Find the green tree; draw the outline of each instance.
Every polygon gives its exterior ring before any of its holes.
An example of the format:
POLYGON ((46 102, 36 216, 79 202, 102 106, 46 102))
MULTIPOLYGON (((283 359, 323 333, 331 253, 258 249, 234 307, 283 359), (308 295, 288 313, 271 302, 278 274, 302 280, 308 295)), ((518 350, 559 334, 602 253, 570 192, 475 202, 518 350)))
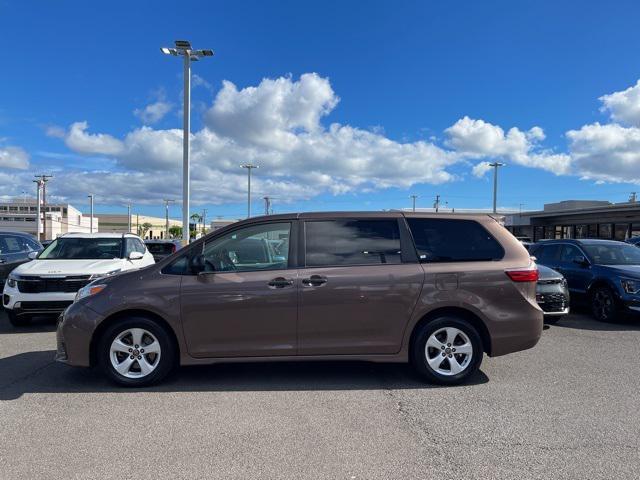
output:
POLYGON ((143 238, 145 237, 147 233, 153 226, 151 223, 146 222, 139 226, 138 231, 139 236, 143 238))
POLYGON ((170 226, 169 231, 170 236, 173 238, 181 238, 182 236, 182 227, 181 227, 177 225, 172 225, 174 226, 170 226))
POLYGON ((199 213, 195 213, 190 216, 191 222, 192 220, 193 225, 194 226, 190 225, 190 235, 191 237, 195 237, 197 232, 197 224, 201 222, 202 221, 202 217, 199 213))

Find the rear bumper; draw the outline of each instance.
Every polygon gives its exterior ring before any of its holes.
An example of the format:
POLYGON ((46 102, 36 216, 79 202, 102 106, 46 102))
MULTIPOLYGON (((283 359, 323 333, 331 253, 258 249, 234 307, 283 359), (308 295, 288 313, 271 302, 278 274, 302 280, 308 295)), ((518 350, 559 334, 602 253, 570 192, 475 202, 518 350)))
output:
POLYGON ((518 313, 518 315, 503 319, 493 321, 489 327, 489 331, 491 338, 491 349, 490 356, 495 357, 528 349, 534 347, 540 339, 542 334, 544 321, 544 313, 538 306, 527 302, 518 313))

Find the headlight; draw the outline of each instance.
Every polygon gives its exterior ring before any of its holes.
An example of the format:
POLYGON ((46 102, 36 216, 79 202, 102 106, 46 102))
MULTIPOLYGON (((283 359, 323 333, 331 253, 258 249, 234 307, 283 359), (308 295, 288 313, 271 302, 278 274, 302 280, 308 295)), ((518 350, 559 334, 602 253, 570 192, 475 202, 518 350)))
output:
POLYGON ((114 275, 122 271, 120 270, 122 269, 116 269, 105 273, 95 274, 94 274, 90 276, 89 280, 94 280, 100 278, 102 278, 114 275))
POLYGON ((636 294, 640 292, 640 280, 626 279, 622 279, 621 282, 622 287, 625 292, 629 294, 636 294))
POLYGON ((7 285, 12 288, 15 288, 17 284, 17 278, 13 275, 11 273, 7 279, 7 285))
POLYGON ((89 284, 79 290, 78 291, 75 297, 76 302, 83 298, 89 297, 99 293, 106 288, 106 284, 89 284))

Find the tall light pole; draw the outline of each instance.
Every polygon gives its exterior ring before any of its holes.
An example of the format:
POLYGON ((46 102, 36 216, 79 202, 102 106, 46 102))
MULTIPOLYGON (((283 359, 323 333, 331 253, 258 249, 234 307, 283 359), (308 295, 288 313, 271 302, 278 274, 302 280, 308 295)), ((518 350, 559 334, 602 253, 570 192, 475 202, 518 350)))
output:
POLYGON ((165 239, 169 237, 169 203, 172 203, 176 200, 168 199, 163 199, 163 201, 165 205, 165 239))
POLYGON ((272 197, 266 196, 264 197, 263 197, 265 204, 265 215, 269 215, 271 210, 271 203, 272 197))
POLYGON ((414 194, 409 197, 412 199, 412 211, 415 212, 416 210, 416 200, 418 196, 414 194))
POLYGON ((40 206, 41 198, 40 194, 42 185, 42 180, 38 179, 32 181, 37 184, 36 200, 37 204, 36 209, 36 237, 38 241, 42 241, 41 234, 41 211, 40 206))
POLYGON ((89 193, 88 197, 90 200, 90 233, 93 233, 93 227, 94 207, 94 195, 89 193))
POLYGON ((503 163, 498 162, 494 162, 489 164, 489 166, 494 168, 494 177, 493 200, 493 214, 497 213, 497 197, 498 177, 498 168, 506 165, 503 163))
POLYGON ((42 239, 47 240, 46 229, 46 183, 54 176, 50 175, 40 174, 42 175, 35 175, 35 178, 40 181, 40 185, 42 189, 42 212, 43 216, 42 231, 42 239))
POLYGON ((127 204, 127 208, 128 226, 128 233, 131 233, 131 204, 127 204))
POLYGON ((182 40, 175 40, 175 47, 168 48, 166 47, 161 48, 162 52, 167 55, 178 56, 183 56, 184 82, 183 117, 183 197, 182 201, 183 217, 183 244, 188 244, 190 239, 189 230, 189 224, 190 218, 189 214, 190 180, 189 135, 190 137, 190 95, 191 73, 191 61, 197 61, 203 57, 213 56, 214 52, 208 49, 202 50, 198 50, 192 49, 190 42, 182 40))
POLYGON ((251 170, 259 168, 259 166, 255 165, 248 163, 250 164, 245 164, 241 165, 242 168, 246 168, 248 172, 248 185, 247 196, 248 194, 247 201, 247 218, 251 218, 251 170))

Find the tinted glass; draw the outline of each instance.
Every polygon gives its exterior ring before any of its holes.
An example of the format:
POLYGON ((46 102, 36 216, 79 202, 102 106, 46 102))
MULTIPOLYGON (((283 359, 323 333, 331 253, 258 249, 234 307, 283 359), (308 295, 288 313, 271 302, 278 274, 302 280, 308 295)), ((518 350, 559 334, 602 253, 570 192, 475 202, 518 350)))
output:
POLYGON ((173 243, 166 242, 168 243, 147 243, 147 247, 152 255, 168 255, 174 252, 176 247, 173 243))
POLYGON ((358 265, 390 263, 397 264, 401 262, 401 253, 399 227, 396 219, 387 220, 365 219, 359 220, 346 219, 342 220, 318 221, 305 221, 306 257, 306 265, 311 267, 318 266, 358 265))
POLYGON ((63 237, 55 240, 39 255, 38 259, 106 259, 121 258, 122 252, 122 238, 75 238, 63 237))
POLYGON ((558 260, 561 248, 561 245, 545 245, 537 249, 534 254, 536 257, 538 262, 542 264, 548 264, 554 262, 558 260))
POLYGON ((576 247, 572 245, 564 245, 561 252, 560 261, 564 263, 571 263, 578 256, 583 256, 583 253, 576 247))
POLYGON ((624 243, 615 244, 585 245, 584 248, 594 263, 604 265, 640 265, 640 248, 624 243))
POLYGON ((26 239, 18 236, 4 235, 0 237, 0 254, 10 254, 24 252, 29 252, 33 250, 28 243, 26 239))
POLYGON ((126 249, 125 256, 129 256, 133 252, 146 253, 146 249, 144 245, 140 240, 133 238, 126 238, 126 249))
POLYGON ((477 222, 472 220, 432 219, 425 219, 407 218, 421 261, 430 262, 488 261, 501 259, 504 255, 504 251, 500 244, 490 235, 488 231, 477 222))
POLYGON ((233 231, 221 237, 216 238, 208 242, 204 247, 205 271, 247 271, 284 269, 288 268, 290 230, 292 225, 287 222, 251 226, 233 231))

